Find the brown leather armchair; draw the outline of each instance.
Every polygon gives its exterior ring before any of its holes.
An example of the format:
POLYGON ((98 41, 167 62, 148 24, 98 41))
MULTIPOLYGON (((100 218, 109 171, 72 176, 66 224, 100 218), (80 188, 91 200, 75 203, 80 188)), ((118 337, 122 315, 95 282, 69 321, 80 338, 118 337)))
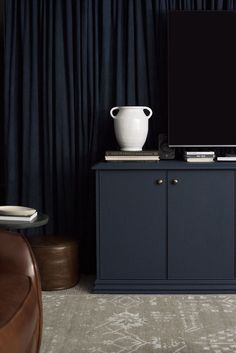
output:
POLYGON ((42 328, 42 311, 41 288, 37 266, 31 249, 25 237, 20 234, 0 230, 0 353, 38 353, 40 348, 42 328))

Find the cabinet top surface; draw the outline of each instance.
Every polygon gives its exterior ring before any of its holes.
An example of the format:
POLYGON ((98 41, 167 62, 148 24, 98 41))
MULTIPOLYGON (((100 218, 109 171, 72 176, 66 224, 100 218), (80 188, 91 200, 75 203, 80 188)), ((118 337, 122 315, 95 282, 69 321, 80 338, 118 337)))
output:
POLYGON ((236 170, 236 162, 221 162, 197 163, 192 163, 184 161, 168 160, 169 161, 149 162, 101 162, 94 165, 92 169, 97 170, 176 170, 180 169, 191 170, 236 170))

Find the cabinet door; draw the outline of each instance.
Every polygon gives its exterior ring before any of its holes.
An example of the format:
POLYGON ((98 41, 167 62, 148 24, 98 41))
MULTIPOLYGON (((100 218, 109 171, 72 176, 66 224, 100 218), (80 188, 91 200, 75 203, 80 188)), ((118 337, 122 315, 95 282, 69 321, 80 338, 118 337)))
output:
POLYGON ((168 212, 168 277, 171 279, 230 279, 234 278, 234 173, 230 171, 175 171, 169 172, 168 189, 168 199, 169 203, 168 212), (172 182, 177 179, 177 183, 172 182))
POLYGON ((100 211, 99 218, 99 245, 98 258, 99 278, 104 279, 153 279, 166 278, 166 183, 165 172, 147 171, 104 171, 100 172, 99 184, 100 192, 99 207, 100 211), (156 184, 159 179, 163 180, 163 184, 156 184))

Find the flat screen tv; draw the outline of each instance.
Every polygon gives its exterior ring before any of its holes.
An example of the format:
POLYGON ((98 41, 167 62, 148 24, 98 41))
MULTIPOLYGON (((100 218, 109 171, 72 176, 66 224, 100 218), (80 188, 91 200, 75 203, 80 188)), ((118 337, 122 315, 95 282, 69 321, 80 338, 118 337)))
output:
POLYGON ((191 12, 174 11, 169 14, 168 25, 168 145, 176 147, 236 146, 236 12, 199 11, 191 12))

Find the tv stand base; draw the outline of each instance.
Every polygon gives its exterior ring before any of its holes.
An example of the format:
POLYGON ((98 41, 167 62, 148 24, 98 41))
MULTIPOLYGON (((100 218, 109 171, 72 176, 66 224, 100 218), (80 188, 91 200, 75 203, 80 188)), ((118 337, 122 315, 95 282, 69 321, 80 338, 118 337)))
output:
POLYGON ((152 280, 154 281, 146 280, 96 280, 94 290, 95 293, 141 293, 145 294, 157 293, 155 294, 172 293, 180 294, 183 293, 209 293, 213 294, 218 293, 236 293, 236 280, 195 280, 194 282, 191 280, 152 280))

